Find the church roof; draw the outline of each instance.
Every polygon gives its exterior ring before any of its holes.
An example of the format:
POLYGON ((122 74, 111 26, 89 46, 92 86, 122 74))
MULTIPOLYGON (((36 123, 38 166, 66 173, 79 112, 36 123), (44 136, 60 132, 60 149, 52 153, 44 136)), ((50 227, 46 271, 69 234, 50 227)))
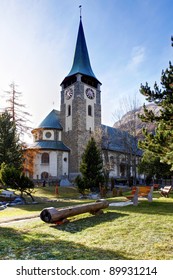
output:
POLYGON ((33 143, 33 144, 29 146, 29 148, 34 149, 34 148, 38 149, 51 150, 57 150, 66 151, 70 151, 70 149, 66 146, 64 145, 62 141, 53 141, 49 140, 51 141, 37 141, 33 143))
POLYGON ((38 127, 39 128, 55 129, 63 130, 62 129, 62 127, 60 123, 59 116, 59 111, 55 110, 52 110, 40 124, 38 127))
POLYGON ((136 152, 136 155, 141 156, 142 154, 142 152, 139 148, 138 150, 137 144, 134 137, 129 134, 129 133, 113 127, 105 126, 107 125, 102 125, 103 137, 102 145, 102 149, 107 149, 110 151, 114 151, 124 153, 130 153, 135 154, 136 152))
POLYGON ((95 79, 100 83, 97 79, 92 70, 91 66, 88 52, 85 37, 82 22, 81 18, 80 21, 77 39, 76 46, 73 63, 71 70, 65 79, 71 76, 78 74, 78 73, 81 74, 91 77, 95 79))

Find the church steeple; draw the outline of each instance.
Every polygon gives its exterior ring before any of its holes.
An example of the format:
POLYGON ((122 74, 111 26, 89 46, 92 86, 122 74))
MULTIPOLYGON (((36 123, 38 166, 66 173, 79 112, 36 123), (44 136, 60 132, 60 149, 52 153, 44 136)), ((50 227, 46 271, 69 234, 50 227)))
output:
POLYGON ((82 22, 81 16, 80 15, 80 20, 78 32, 76 45, 73 63, 72 67, 69 73, 65 78, 62 83, 62 84, 66 81, 71 77, 77 74, 80 74, 91 78, 95 80, 95 82, 101 84, 97 79, 93 72, 92 68, 91 67, 88 51, 85 38, 82 22))
POLYGON ((82 21, 80 18, 80 21, 78 33, 76 47, 75 52, 74 59, 71 71, 70 72, 68 75, 69 76, 79 73, 82 74, 92 77, 96 79, 96 78, 92 70, 88 53, 85 37, 83 29, 82 21))
POLYGON ((84 33, 81 16, 81 9, 80 12, 80 19, 78 32, 77 37, 76 45, 72 67, 69 73, 65 78, 61 84, 61 111, 60 116, 61 124, 63 128, 62 135, 62 140, 65 145, 70 148, 69 172, 71 176, 76 176, 80 171, 80 164, 82 155, 84 151, 85 144, 89 141, 93 132, 101 126, 101 92, 100 87, 101 83, 97 79, 92 70, 89 57, 84 33))

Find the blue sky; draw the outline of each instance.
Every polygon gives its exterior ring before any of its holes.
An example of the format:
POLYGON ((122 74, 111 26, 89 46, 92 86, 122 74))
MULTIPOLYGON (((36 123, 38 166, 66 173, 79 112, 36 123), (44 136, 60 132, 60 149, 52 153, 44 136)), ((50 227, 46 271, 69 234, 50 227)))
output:
POLYGON ((160 82, 161 71, 166 68, 173 55, 173 50, 170 39, 173 34, 173 0, 167 0, 62 0, 0 0, 0 107, 4 107, 5 101, 2 96, 4 90, 9 90, 9 84, 13 81, 19 85, 18 90, 23 93, 22 102, 27 105, 27 109, 32 115, 32 126, 36 127, 51 110, 60 108, 60 84, 71 68, 73 59, 79 23, 79 5, 82 5, 82 20, 91 63, 94 74, 102 84, 102 123, 112 126, 115 120, 112 114, 120 107, 120 103, 123 98, 129 98, 134 99, 134 95, 139 100, 139 104, 143 104, 145 100, 139 92, 140 84, 147 81, 152 88, 155 81, 160 82))

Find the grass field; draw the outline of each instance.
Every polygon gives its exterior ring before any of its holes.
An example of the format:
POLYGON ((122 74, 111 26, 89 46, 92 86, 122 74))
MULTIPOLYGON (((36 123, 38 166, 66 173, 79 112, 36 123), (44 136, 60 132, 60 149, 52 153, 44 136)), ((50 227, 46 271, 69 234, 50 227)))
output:
MULTIPOLYGON (((88 202, 88 200, 80 200, 76 188, 59 188, 60 192, 58 198, 54 193, 54 188, 50 187, 37 189, 35 194, 36 200, 40 203, 32 205, 23 205, 9 208, 0 212, 0 259, 8 260, 19 259, 25 260, 42 259, 76 260, 112 260, 116 259, 125 260, 135 260, 140 259, 149 260, 153 259, 158 260, 173 260, 173 232, 172 228, 173 222, 173 197, 167 198, 162 198, 156 193, 154 194, 155 198, 151 204, 142 199, 137 207, 131 205, 123 207, 110 207, 104 210, 104 214, 97 216, 93 216, 88 213, 69 218, 70 222, 66 224, 59 226, 52 224, 47 224, 40 220, 40 218, 4 223, 4 221, 9 221, 13 219, 32 216, 39 216, 41 209, 52 206, 59 207, 88 202)), ((125 200, 124 196, 117 198, 107 198, 111 201, 115 201, 125 200)))

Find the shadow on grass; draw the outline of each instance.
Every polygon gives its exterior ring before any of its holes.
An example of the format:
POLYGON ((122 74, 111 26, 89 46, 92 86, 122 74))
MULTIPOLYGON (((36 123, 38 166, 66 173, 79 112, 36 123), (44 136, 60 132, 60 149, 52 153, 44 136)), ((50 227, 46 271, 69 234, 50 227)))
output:
POLYGON ((127 214, 123 214, 114 212, 109 212, 109 211, 100 215, 85 217, 81 218, 78 216, 73 217, 69 218, 69 223, 66 223, 62 225, 56 226, 58 225, 51 225, 51 227, 53 227, 57 229, 57 230, 64 231, 72 233, 75 233, 80 232, 88 228, 95 227, 95 226, 106 222, 110 222, 120 217, 127 216, 127 214))
POLYGON ((122 212, 128 212, 141 213, 157 215, 172 215, 173 213, 173 200, 171 201, 170 199, 160 200, 153 200, 153 202, 149 202, 146 200, 140 200, 139 198, 139 204, 136 206, 131 205, 123 207, 111 207, 111 209, 117 210, 122 212))
POLYGON ((0 259, 3 260, 40 260, 54 260, 52 259, 61 260, 107 260, 111 259, 113 260, 124 259, 128 259, 119 252, 97 248, 98 247, 86 246, 81 244, 76 241, 76 242, 64 240, 60 239, 57 235, 54 239, 53 235, 40 233, 35 236, 32 235, 32 232, 26 232, 17 230, 10 228, 4 227, 0 229, 0 234, 1 238, 0 245, 0 259))

